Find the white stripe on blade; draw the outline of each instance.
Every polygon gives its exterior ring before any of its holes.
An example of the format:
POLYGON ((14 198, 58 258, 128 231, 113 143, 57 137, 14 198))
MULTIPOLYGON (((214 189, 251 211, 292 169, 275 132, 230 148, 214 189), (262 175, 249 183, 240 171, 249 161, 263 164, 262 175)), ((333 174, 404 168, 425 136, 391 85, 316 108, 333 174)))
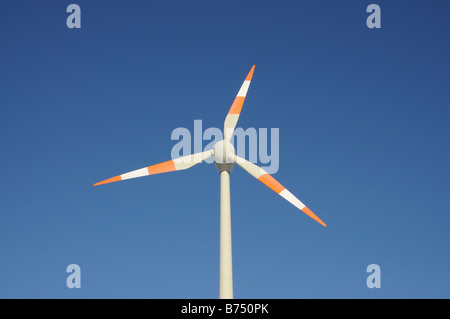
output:
POLYGON ((286 189, 285 189, 278 194, 288 201, 299 209, 301 210, 306 206, 291 193, 286 189))
POLYGON ((236 155, 235 158, 235 163, 242 167, 245 170, 251 175, 257 179, 258 179, 263 175, 268 173, 263 169, 256 165, 236 155))
POLYGON ((176 170, 181 170, 189 168, 205 160, 211 156, 211 150, 200 153, 196 153, 191 155, 187 155, 173 160, 176 170))
POLYGON ((147 167, 140 169, 130 172, 126 173, 121 175, 122 180, 124 180, 138 177, 145 176, 149 175, 147 167))
POLYGON ((228 114, 225 120, 224 127, 225 130, 224 137, 227 140, 231 140, 232 136, 234 132, 234 129, 237 123, 239 118, 239 114, 228 114))
POLYGON ((251 81, 245 80, 240 89, 237 95, 239 97, 246 97, 247 92, 249 88, 250 82, 251 81))

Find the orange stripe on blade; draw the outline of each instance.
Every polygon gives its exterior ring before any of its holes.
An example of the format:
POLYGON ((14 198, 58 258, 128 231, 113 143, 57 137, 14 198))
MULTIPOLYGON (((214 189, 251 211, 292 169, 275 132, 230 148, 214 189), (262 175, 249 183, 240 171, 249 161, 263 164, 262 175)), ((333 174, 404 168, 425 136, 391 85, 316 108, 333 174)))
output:
POLYGON ((243 106, 245 98, 246 97, 242 97, 238 96, 239 97, 236 97, 228 113, 229 114, 237 114, 239 115, 243 106))
POLYGON ((109 183, 113 182, 120 181, 122 180, 120 175, 118 176, 116 176, 94 184, 94 186, 96 186, 109 183))
POLYGON ((268 174, 263 174, 257 179, 261 182, 270 188, 278 194, 286 188, 283 186, 270 175, 268 174))
POLYGON ((245 80, 250 81, 251 81, 254 71, 255 67, 255 65, 253 65, 245 80))
POLYGON ((306 206, 301 210, 310 217, 317 221, 318 222, 325 227, 326 227, 326 224, 318 217, 307 207, 306 206))
POLYGON ((154 165, 147 167, 149 175, 157 174, 162 173, 173 171, 175 171, 175 165, 173 161, 174 160, 170 160, 168 161, 154 165))

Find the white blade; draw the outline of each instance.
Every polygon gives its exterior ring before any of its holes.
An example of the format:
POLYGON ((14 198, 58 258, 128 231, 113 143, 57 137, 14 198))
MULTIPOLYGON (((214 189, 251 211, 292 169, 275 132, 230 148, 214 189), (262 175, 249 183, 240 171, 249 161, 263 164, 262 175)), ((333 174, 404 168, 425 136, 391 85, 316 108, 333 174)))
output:
POLYGON ((248 90, 253 74, 255 68, 255 64, 253 66, 248 74, 237 95, 229 111, 224 123, 224 136, 226 140, 231 140, 234 130, 238 121, 241 110, 248 90))
POLYGON ((113 182, 134 178, 151 175, 168 172, 182 170, 187 169, 203 161, 212 156, 212 150, 185 156, 172 160, 150 166, 136 170, 116 176, 94 184, 96 186, 113 182))
POLYGON ((283 186, 269 174, 264 170, 258 166, 240 157, 235 155, 235 163, 239 165, 251 175, 270 188, 289 202, 309 216, 324 226, 327 225, 318 217, 305 205, 296 197, 283 186))

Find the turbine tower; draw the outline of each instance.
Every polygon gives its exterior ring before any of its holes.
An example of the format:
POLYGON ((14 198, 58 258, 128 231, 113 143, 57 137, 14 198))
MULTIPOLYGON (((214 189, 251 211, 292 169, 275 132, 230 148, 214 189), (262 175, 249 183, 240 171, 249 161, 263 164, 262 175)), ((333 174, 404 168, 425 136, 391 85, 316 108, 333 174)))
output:
POLYGON ((253 65, 241 87, 226 117, 224 124, 224 139, 216 143, 212 149, 207 151, 185 156, 136 170, 116 176, 94 184, 96 186, 108 183, 144 176, 187 169, 211 157, 213 157, 216 166, 220 173, 220 258, 219 281, 219 299, 233 299, 232 255, 231 226, 230 191, 230 174, 235 164, 237 164, 254 177, 274 191, 310 217, 324 226, 327 225, 296 197, 264 170, 256 165, 236 155, 235 150, 231 142, 232 137, 241 112, 242 107, 254 72, 255 66, 253 65))

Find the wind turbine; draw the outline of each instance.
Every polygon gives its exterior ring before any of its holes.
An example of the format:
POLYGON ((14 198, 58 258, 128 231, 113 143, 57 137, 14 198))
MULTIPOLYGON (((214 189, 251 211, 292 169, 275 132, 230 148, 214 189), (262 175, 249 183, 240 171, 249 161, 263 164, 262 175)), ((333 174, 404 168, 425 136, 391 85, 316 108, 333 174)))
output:
POLYGON ((207 151, 185 156, 136 170, 116 176, 94 184, 94 186, 134 178, 162 173, 187 169, 197 164, 202 162, 212 156, 216 166, 220 173, 220 255, 219 286, 219 299, 233 299, 232 260, 231 223, 230 196, 230 175, 235 163, 240 166, 251 175, 267 186, 320 224, 324 226, 327 225, 296 197, 264 170, 256 165, 236 155, 235 149, 231 143, 231 139, 238 121, 243 104, 254 72, 255 66, 253 65, 241 87, 226 117, 224 124, 224 139, 216 143, 212 149, 207 151))

